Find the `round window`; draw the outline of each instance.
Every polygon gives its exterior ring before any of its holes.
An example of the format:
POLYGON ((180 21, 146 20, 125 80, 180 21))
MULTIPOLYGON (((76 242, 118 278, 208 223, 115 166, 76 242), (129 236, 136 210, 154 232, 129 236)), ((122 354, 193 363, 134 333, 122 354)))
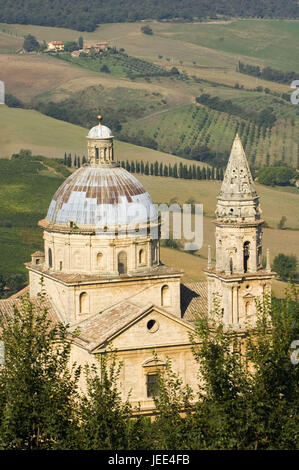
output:
POLYGON ((151 333, 153 333, 157 331, 159 327, 159 325, 157 321, 153 319, 152 319, 147 322, 147 330, 151 333))

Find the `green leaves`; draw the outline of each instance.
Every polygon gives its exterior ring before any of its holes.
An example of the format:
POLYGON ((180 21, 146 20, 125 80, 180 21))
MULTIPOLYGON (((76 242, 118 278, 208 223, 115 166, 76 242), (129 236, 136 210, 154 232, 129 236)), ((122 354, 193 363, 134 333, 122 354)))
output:
POLYGON ((0 370, 0 448, 5 449, 21 449, 25 450, 67 448, 72 444, 77 426, 75 400, 77 396, 77 384, 79 376, 79 369, 75 367, 69 369, 70 344, 67 338, 67 326, 60 324, 53 325, 49 317, 42 294, 37 303, 32 303, 26 295, 23 299, 19 308, 15 307, 13 315, 3 314, 0 321, 1 331, 0 338, 4 345, 5 353, 5 364, 0 370))

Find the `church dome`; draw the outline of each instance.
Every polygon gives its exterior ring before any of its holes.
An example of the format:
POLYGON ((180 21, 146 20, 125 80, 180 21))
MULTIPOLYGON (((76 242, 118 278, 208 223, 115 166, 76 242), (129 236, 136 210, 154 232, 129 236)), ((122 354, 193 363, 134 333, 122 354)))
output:
POLYGON ((100 124, 91 128, 88 134, 87 138, 92 139, 109 139, 113 138, 112 132, 111 129, 106 126, 100 124))
POLYGON ((140 182, 131 174, 122 167, 85 165, 77 170, 66 179, 56 192, 50 204, 45 223, 56 225, 56 224, 69 225, 71 222, 80 228, 85 226, 94 229, 115 226, 142 224, 152 221, 156 221, 158 217, 156 209, 150 196, 140 182))

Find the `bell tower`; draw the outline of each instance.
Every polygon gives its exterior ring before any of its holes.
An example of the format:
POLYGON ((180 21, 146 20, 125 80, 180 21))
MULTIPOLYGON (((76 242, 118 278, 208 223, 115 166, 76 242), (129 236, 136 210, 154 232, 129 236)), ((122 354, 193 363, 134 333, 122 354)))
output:
POLYGON ((234 141, 230 156, 217 202, 215 223, 216 227, 216 264, 213 268, 211 261, 211 255, 209 255, 208 269, 205 270, 208 278, 208 292, 209 312, 213 312, 215 297, 219 298, 224 323, 236 327, 241 327, 247 323, 253 323, 255 314, 255 298, 271 292, 271 281, 275 274, 271 272, 269 254, 267 249, 267 266, 263 270, 262 263, 262 226, 264 222, 261 218, 261 210, 259 204, 259 198, 256 192, 246 156, 238 134, 234 141))

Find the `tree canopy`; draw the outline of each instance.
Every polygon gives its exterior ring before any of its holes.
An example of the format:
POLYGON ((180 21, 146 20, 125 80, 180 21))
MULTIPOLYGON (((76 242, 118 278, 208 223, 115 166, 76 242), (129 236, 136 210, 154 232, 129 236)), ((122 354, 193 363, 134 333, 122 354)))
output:
POLYGON ((274 166, 272 167, 265 167, 261 168, 258 172, 258 181, 262 184, 270 186, 280 185, 281 186, 290 185, 292 179, 296 177, 297 173, 295 169, 284 166, 274 166))
MULTIPOLYGON (((120 372, 123 366, 117 359, 117 353, 109 348, 98 365, 86 365, 84 372, 86 383, 85 392, 78 393, 79 368, 69 368, 70 345, 67 325, 52 323, 42 293, 38 303, 32 303, 26 296, 16 308, 13 314, 1 313, 0 318, 0 449, 9 450, 57 449, 112 450, 207 450, 211 449, 232 450, 283 450, 299 448, 298 420, 299 406, 299 351, 296 346, 299 336, 299 305, 295 287, 290 284, 285 299, 279 301, 266 296, 256 302, 257 324, 242 337, 223 325, 221 310, 216 300, 214 316, 199 315, 191 339, 193 355, 198 366, 198 381, 193 390, 184 384, 182 378, 172 370, 171 360, 167 358, 165 367, 157 369, 158 380, 154 395, 156 410, 154 421, 135 412, 129 402, 129 395, 124 402, 119 389, 120 372)), ((154 351, 153 360, 158 359, 154 351)))
POLYGON ((56 0, 44 0, 42 9, 38 0, 0 0, 0 22, 11 23, 32 24, 70 28, 80 31, 93 31, 98 24, 118 22, 133 22, 145 19, 151 19, 164 20, 179 19, 183 21, 189 21, 193 19, 199 19, 223 17, 298 18, 299 14, 299 6, 297 0, 286 0, 282 2, 278 0, 265 0, 261 2, 256 0, 247 1, 231 0, 224 2, 220 0, 174 0, 170 2, 166 0, 141 0, 137 2, 133 0, 109 0, 66 0, 62 1, 56 0))

